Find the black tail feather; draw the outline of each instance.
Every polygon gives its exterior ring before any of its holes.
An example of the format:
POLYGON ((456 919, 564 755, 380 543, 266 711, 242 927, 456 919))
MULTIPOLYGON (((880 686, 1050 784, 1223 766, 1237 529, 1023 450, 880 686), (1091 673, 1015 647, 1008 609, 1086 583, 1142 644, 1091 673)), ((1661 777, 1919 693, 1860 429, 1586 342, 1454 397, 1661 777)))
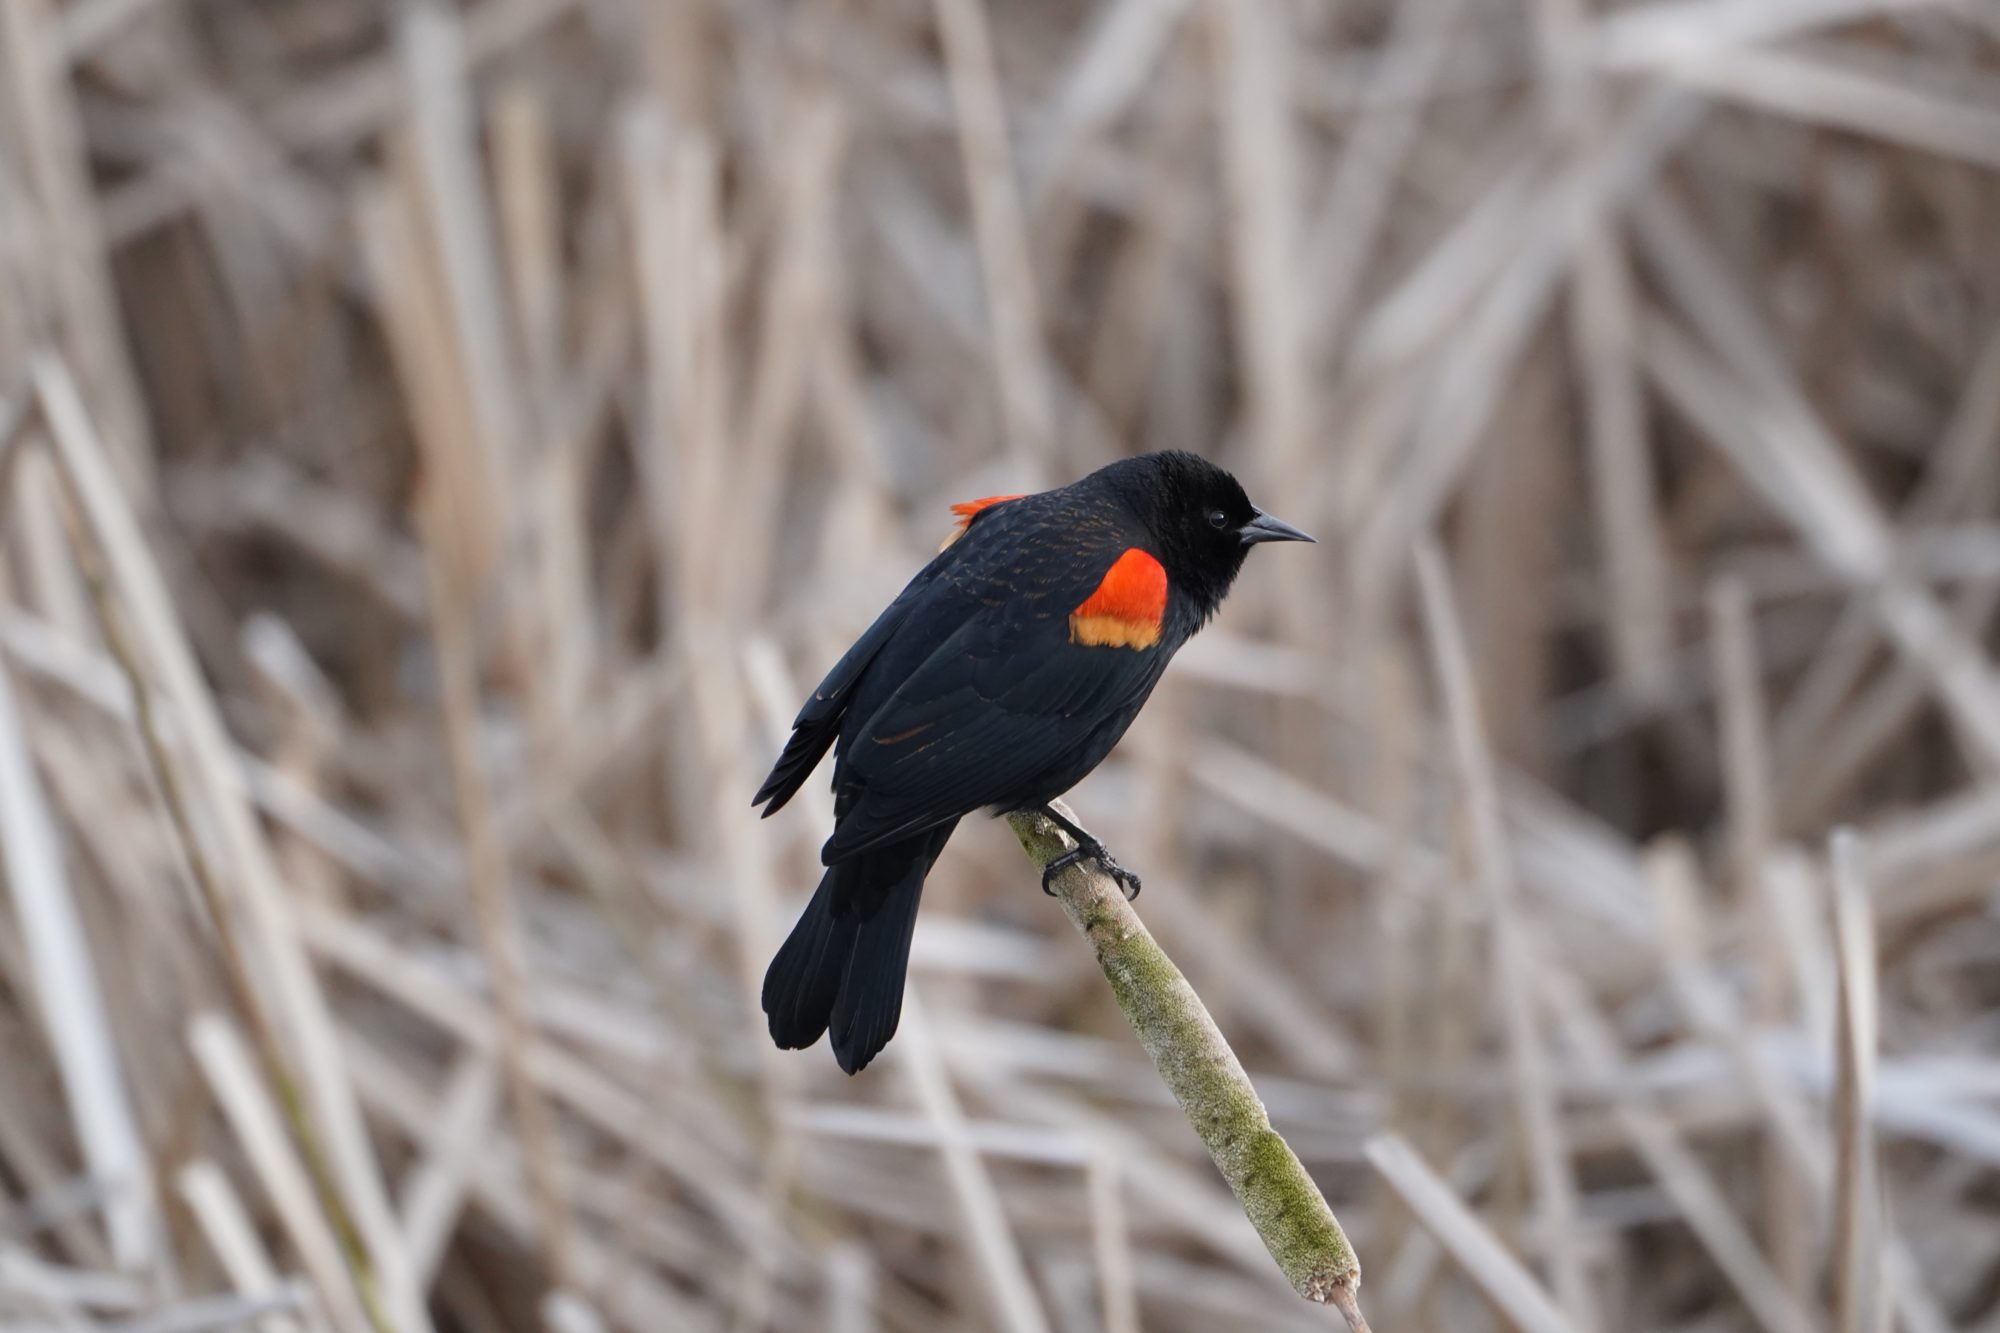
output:
POLYGON ((799 1049, 812 1045, 831 1027, 835 1055, 843 1071, 857 1074, 888 1043, 899 1023, 914 920, 924 880, 956 821, 914 838, 828 868, 803 915, 767 970, 760 998, 773 1040, 780 1048, 799 1049))
POLYGON ((802 1049, 815 1043, 826 1031, 855 940, 863 923, 853 914, 837 918, 832 907, 840 867, 828 868, 807 908, 767 970, 760 998, 773 1040, 781 1049, 802 1049))
POLYGON ((850 1074, 858 1073, 887 1044, 899 1025, 922 871, 918 870, 908 888, 899 888, 880 913, 859 932, 831 1014, 832 1047, 840 1067, 850 1074))

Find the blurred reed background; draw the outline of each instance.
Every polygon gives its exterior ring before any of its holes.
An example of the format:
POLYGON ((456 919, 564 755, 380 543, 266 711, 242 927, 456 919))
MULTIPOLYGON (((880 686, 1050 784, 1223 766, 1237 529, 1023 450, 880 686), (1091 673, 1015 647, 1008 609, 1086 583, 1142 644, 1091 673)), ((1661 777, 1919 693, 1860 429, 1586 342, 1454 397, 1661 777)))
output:
POLYGON ((0 38, 0 1322, 25 1328, 948 1330, 1326 1329, 1265 1256, 1003 825, 966 826, 931 881, 902 1035, 863 1078, 767 1045, 754 986, 816 872, 824 795, 759 826, 747 801, 803 692, 949 528, 948 501, 1060 483, 1133 449, 1183 446, 1219 459, 1323 545, 1259 560, 1076 806, 1150 885, 1138 909, 1202 992, 1358 1244, 1377 1330, 2000 1330, 2000 681, 1992 661, 2000 588, 2000 7, 1900 0, 858 2, 4 0, 0 38))

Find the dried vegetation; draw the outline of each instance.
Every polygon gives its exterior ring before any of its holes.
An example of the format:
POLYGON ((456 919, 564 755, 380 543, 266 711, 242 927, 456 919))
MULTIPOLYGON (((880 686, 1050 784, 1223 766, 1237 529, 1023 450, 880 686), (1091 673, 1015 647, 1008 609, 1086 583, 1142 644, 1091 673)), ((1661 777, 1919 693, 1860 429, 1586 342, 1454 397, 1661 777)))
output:
POLYGON ((1328 1327, 1272 1265, 1003 826, 966 826, 932 881, 902 1035, 863 1079, 764 1042, 754 984, 815 870, 823 795, 759 827, 746 800, 801 692, 945 530, 950 501, 1059 482, 1140 446, 1201 449, 1323 545, 1260 560, 1077 806, 1149 884, 1138 910, 1197 987, 1355 1240, 1378 1329, 1935 1330, 2000 1327, 2000 630, 2000 13, 1989 0, 1465 0, 743 3, 4 0, 0 35, 0 1323, 25 1328, 1083 1330, 1328 1327))

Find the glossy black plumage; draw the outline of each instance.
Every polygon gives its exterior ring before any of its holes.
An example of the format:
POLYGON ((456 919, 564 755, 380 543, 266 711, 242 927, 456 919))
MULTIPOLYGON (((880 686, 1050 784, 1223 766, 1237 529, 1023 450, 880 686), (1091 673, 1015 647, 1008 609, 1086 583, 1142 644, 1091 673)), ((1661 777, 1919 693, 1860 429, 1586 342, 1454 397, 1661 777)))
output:
POLYGON ((772 814, 794 795, 830 747, 834 750, 835 829, 821 851, 827 870, 804 916, 767 971, 762 999, 774 1040, 787 1049, 809 1045, 831 1027, 836 1057, 850 1074, 865 1066, 896 1029, 911 930, 922 883, 958 819, 980 808, 1006 811, 1036 807, 1068 790, 1108 755, 1149 695, 1174 652, 1214 613, 1252 543, 1304 535, 1259 513, 1230 475, 1192 455, 1169 453, 1124 460, 1061 489, 1000 502, 973 515, 965 532, 922 570, 822 681, 795 721, 793 734, 755 801, 772 814), (1136 547, 1164 566, 1166 593, 1155 641, 1143 647, 1093 646, 1075 640, 1070 616, 1096 592, 1115 562, 1136 547))

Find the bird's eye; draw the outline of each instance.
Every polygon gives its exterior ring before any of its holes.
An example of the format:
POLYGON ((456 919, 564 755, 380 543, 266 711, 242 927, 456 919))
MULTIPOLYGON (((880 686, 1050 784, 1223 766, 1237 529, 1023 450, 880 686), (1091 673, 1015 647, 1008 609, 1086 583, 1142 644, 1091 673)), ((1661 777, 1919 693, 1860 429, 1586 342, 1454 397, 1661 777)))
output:
POLYGON ((1211 509, 1206 516, 1209 525, 1214 528, 1221 529, 1227 525, 1227 516, 1224 510, 1218 509, 1211 509))

